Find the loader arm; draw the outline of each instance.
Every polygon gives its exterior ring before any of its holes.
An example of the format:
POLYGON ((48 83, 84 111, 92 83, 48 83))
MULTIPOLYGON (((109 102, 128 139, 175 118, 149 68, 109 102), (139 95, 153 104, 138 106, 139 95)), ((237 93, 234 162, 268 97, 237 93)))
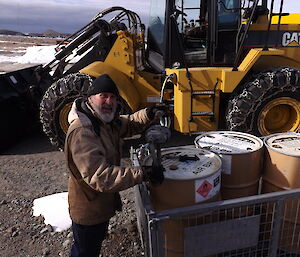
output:
POLYGON ((77 72, 95 61, 104 61, 112 47, 117 37, 116 32, 119 30, 132 30, 136 33, 143 33, 144 29, 138 16, 134 13, 122 7, 111 7, 100 12, 86 25, 57 45, 58 52, 55 54, 55 58, 48 63, 40 66, 35 69, 37 81, 33 84, 41 91, 41 95, 43 95, 51 84, 61 78, 69 74, 77 72), (109 20, 105 19, 107 15, 112 13, 117 12, 119 13, 109 20), (128 21, 126 25, 123 21, 128 21), (65 42, 69 42, 66 45, 65 42))
MULTIPOLYGON (((56 47, 57 51, 55 58, 48 63, 0 75, 1 92, 6 98, 0 97, 0 106, 3 106, 3 116, 8 117, 6 124, 0 131, 3 136, 0 141, 5 143, 5 147, 24 135, 25 130, 17 125, 21 113, 21 123, 26 123, 26 131, 31 131, 31 126, 26 121, 33 120, 32 123, 42 124, 45 132, 49 136, 49 131, 46 127, 54 128, 53 135, 50 139, 52 143, 58 140, 52 138, 61 138, 59 146, 62 146, 65 135, 64 133, 68 126, 67 119, 68 112, 72 101, 77 97, 83 96, 92 81, 93 77, 79 73, 80 70, 95 62, 104 62, 112 48, 118 36, 116 31, 129 31, 131 34, 144 36, 144 26, 137 14, 122 7, 111 7, 100 12, 86 25, 67 38, 60 44, 56 47), (11 134, 12 129, 17 130, 11 134), (50 114, 54 116, 46 116, 50 114)), ((140 64, 138 65, 142 68, 144 57, 144 43, 140 43, 138 47, 140 64)))

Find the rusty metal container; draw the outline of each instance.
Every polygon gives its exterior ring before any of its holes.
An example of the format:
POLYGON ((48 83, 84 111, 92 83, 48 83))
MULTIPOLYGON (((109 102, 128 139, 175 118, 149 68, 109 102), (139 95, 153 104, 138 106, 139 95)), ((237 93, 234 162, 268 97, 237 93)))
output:
POLYGON ((255 136, 246 133, 230 131, 212 131, 199 135, 195 140, 196 147, 214 152, 220 156, 222 160, 222 179, 221 190, 222 200, 230 199, 254 195, 258 194, 259 182, 262 172, 263 150, 263 144, 262 140, 255 136))
MULTIPOLYGON (((174 208, 183 207, 209 202, 221 200, 220 195, 221 173, 221 159, 215 153, 202 149, 198 149, 193 146, 186 147, 175 147, 161 150, 162 164, 165 169, 165 181, 160 185, 150 187, 150 193, 151 201, 155 210, 165 210, 174 208)), ((182 218, 179 220, 168 220, 163 223, 164 237, 165 257, 182 257, 184 250, 184 229, 189 226, 192 226, 199 223, 196 219, 182 218)), ((150 156, 144 160, 144 166, 153 164, 150 156)))
MULTIPOLYGON (((263 140, 266 147, 262 188, 262 193, 274 192, 279 191, 300 188, 300 134, 287 132, 289 133, 281 133, 268 136, 263 140)), ((281 230, 281 236, 279 242, 280 248, 289 252, 300 252, 300 207, 295 203, 297 199, 291 199, 293 198, 285 200, 282 212, 283 220, 281 230)))

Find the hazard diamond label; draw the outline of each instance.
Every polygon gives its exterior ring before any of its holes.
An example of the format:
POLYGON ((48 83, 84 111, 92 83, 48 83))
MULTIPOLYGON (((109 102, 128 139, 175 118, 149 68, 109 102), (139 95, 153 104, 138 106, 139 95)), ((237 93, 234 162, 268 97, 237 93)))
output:
POLYGON ((205 198, 208 195, 212 188, 212 184, 211 184, 206 180, 198 187, 199 188, 195 191, 203 197, 205 198))

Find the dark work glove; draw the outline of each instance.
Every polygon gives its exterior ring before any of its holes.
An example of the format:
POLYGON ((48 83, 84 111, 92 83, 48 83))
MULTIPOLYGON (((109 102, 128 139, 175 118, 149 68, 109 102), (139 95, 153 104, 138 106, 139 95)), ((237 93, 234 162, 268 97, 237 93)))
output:
POLYGON ((151 142, 157 145, 158 144, 162 144, 166 143, 169 138, 171 137, 171 133, 169 128, 158 125, 152 125, 147 129, 145 133, 146 140, 149 144, 151 142))
POLYGON ((162 183, 164 180, 164 176, 163 172, 165 171, 164 167, 162 165, 156 166, 153 165, 153 166, 150 167, 150 166, 144 168, 145 175, 144 178, 145 181, 149 181, 153 184, 162 184, 162 183))
POLYGON ((150 121, 151 120, 156 119, 165 116, 167 116, 167 107, 163 104, 156 104, 152 106, 147 108, 146 111, 147 115, 150 121))

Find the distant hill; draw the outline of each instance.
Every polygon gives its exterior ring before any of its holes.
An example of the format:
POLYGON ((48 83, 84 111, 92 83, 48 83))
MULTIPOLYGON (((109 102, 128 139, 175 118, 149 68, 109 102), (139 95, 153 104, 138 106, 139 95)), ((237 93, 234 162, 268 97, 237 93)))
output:
POLYGON ((69 36, 70 34, 56 32, 56 31, 49 29, 42 33, 30 33, 31 36, 40 36, 44 37, 57 38, 65 38, 69 36))
POLYGON ((20 32, 3 29, 0 29, 0 34, 3 35, 13 35, 22 36, 26 36, 26 34, 20 32))
POLYGON ((69 36, 71 34, 64 33, 60 33, 50 29, 45 31, 46 32, 40 33, 22 33, 20 32, 3 29, 0 29, 0 35, 6 35, 23 36, 29 36, 42 37, 59 38, 65 38, 69 36))
POLYGON ((50 30, 47 30, 43 33, 42 34, 47 37, 60 37, 61 35, 61 33, 59 33, 53 30, 49 29, 50 30))

